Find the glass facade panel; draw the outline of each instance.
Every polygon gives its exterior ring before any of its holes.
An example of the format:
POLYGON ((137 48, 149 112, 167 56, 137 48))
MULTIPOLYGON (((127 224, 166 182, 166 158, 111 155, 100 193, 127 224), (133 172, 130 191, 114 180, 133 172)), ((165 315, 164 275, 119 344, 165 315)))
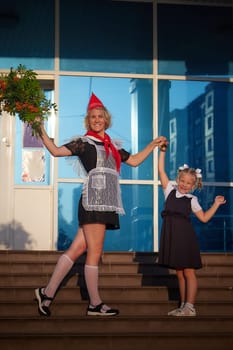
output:
MULTIPOLYGON (((112 114, 113 124, 107 132, 114 139, 121 140, 123 148, 133 154, 144 148, 153 139, 153 128, 170 139, 166 163, 170 179, 175 179, 178 167, 185 163, 203 170, 204 190, 198 193, 203 209, 207 209, 216 194, 221 193, 227 197, 227 202, 209 223, 204 225, 194 220, 202 251, 232 251, 232 222, 230 210, 232 198, 233 166, 233 139, 231 135, 233 128, 233 89, 231 79, 233 75, 232 15, 231 7, 215 4, 208 6, 156 3, 151 1, 67 0, 50 0, 33 2, 29 0, 9 0, 1 3, 0 20, 0 44, 3 49, 0 59, 0 69, 5 70, 22 64, 31 69, 46 71, 41 73, 59 78, 55 93, 58 98, 58 139, 56 143, 61 145, 85 133, 83 122, 89 98, 92 91, 100 98, 112 114), (152 88, 158 82, 158 101, 153 99, 156 95, 152 88), (153 118, 153 108, 158 108, 158 120, 153 118), (165 80, 167 74, 182 80, 165 80), (158 8, 153 24, 153 9, 158 8), (55 58, 58 65, 54 71, 55 58), (202 81, 191 81, 196 78, 202 81)), ((154 249, 153 240, 157 238, 157 228, 153 230, 153 215, 158 215, 159 227, 161 223, 160 213, 164 202, 161 188, 150 184, 157 179, 157 174, 153 173, 153 154, 137 168, 132 168, 122 163, 121 180, 129 180, 127 185, 122 183, 124 205, 127 213, 121 219, 121 230, 113 232, 108 230, 104 250, 149 251, 154 249), (153 199, 159 189, 159 212, 154 214, 153 199), (145 184, 134 184, 141 180, 149 181, 145 184)), ((77 172, 77 158, 58 158, 58 170, 54 167, 54 183, 59 183, 58 221, 59 231, 58 248, 63 250, 71 243, 77 227, 77 207, 82 185, 74 182, 83 178, 83 174, 77 172), (70 183, 62 183, 64 178, 70 183)), ((53 163, 49 154, 38 140, 31 139, 30 130, 16 118, 15 163, 15 185, 50 185, 50 173, 53 163)), ((49 136, 54 137, 54 119, 49 118, 47 126, 49 136)))
POLYGON ((57 250, 64 250, 69 247, 77 231, 78 225, 78 204, 82 189, 82 184, 73 184, 59 183, 58 188, 58 233, 57 250))
MULTIPOLYGON (((122 141, 122 147, 131 153, 135 153, 144 148, 153 139, 152 118, 152 81, 148 79, 107 78, 95 77, 79 77, 61 76, 60 82, 59 121, 59 144, 63 144, 76 136, 85 134, 84 126, 83 122, 90 95, 92 91, 98 96, 109 110, 112 116, 113 124, 111 128, 107 131, 112 139, 116 139, 122 141)), ((121 177, 125 179, 141 179, 148 180, 153 178, 153 174, 152 155, 136 169, 122 164, 121 177)), ((77 174, 71 166, 67 166, 67 159, 61 158, 59 161, 59 178, 71 178, 82 177, 82 174, 77 174)), ((72 165, 72 159, 68 158, 68 162, 72 165)), ((74 158, 74 167, 76 163, 74 158)))
POLYGON ((202 169, 204 181, 213 182, 233 182, 233 176, 233 142, 231 132, 233 129, 233 122, 232 118, 233 108, 232 104, 233 96, 233 86, 231 83, 186 81, 164 80, 159 80, 159 134, 163 134, 169 137, 170 143, 168 157, 167 161, 174 165, 170 167, 170 177, 175 178, 177 168, 182 164, 186 163, 193 167, 202 169))
MULTIPOLYGON (((121 228, 118 230, 108 230, 106 234, 106 238, 104 246, 104 251, 153 251, 153 193, 152 186, 146 185, 122 185, 121 187, 123 203, 126 215, 120 217, 120 224, 121 228)), ((66 249, 71 243, 77 229, 78 223, 77 214, 78 204, 82 189, 82 184, 60 183, 58 191, 59 198, 58 211, 58 230, 59 234, 57 248, 60 250, 66 249)))
MULTIPOLYGON (((15 185, 30 185, 43 186, 50 184, 50 155, 44 146, 40 138, 32 135, 32 130, 30 126, 26 123, 22 123, 16 115, 16 126, 15 149, 15 185)), ((46 124, 46 128, 51 136, 53 126, 53 117, 51 116, 46 124)), ((48 100, 53 100, 53 91, 45 91, 45 95, 48 100)))
POLYGON ((113 231, 107 231, 104 247, 105 251, 146 251, 153 251, 154 234, 153 223, 153 188, 149 185, 121 185, 122 197, 124 207, 126 214, 125 216, 120 216, 120 222, 121 228, 115 232, 113 231))
POLYGON ((27 68, 35 70, 52 70, 54 66, 54 1, 52 0, 41 1, 21 0, 9 0, 5 1, 1 1, 0 22, 0 45, 2 49, 0 57, 0 69, 10 69, 10 67, 16 67, 20 64, 25 65, 27 68))
MULTIPOLYGON (((220 206, 218 210, 212 219, 207 223, 203 223, 198 220, 193 214, 192 216, 192 220, 198 239, 201 252, 233 252, 233 217, 231 209, 233 198, 233 188, 221 187, 212 186, 204 185, 203 189, 194 193, 198 198, 199 202, 205 212, 213 203, 214 199, 216 195, 224 195, 227 201, 225 205, 220 206)), ((164 205, 164 196, 161 187, 159 189, 159 214, 162 210, 164 205)), ((160 214, 159 221, 159 233, 161 230, 162 218, 160 214)))
MULTIPOLYGON (((176 180, 177 168, 185 163, 195 168, 201 168, 206 189, 198 193, 204 210, 211 206, 217 194, 224 194, 227 198, 227 204, 221 207, 211 222, 216 222, 216 226, 221 227, 227 227, 226 239, 224 243, 225 249, 232 250, 232 235, 231 214, 230 210, 232 199, 232 190, 229 186, 223 188, 215 187, 218 182, 224 182, 228 186, 228 183, 233 181, 233 170, 232 157, 233 143, 230 130, 233 130, 232 111, 233 86, 229 83, 202 82, 165 80, 159 80, 159 127, 160 133, 169 137, 170 145, 167 153, 166 166, 168 175, 171 180, 176 180)), ((219 237, 215 238, 215 243, 211 243, 208 247, 208 242, 204 236, 201 236, 201 248, 204 250, 222 250, 223 246, 219 237)), ((206 231, 205 236, 211 235, 211 223, 204 225, 195 223, 198 233, 206 231)), ((216 235, 219 236, 221 228, 216 235)), ((225 234, 222 230, 222 235, 225 234)))
POLYGON ((207 6, 196 6, 161 4, 158 8, 158 68, 159 74, 185 75, 212 76, 233 77, 233 56, 232 33, 232 11, 230 7, 207 6))
POLYGON ((153 47, 152 33, 153 21, 152 3, 117 2, 102 0, 95 1, 87 0, 60 0, 60 69, 64 71, 104 72, 139 73, 152 73, 153 47))

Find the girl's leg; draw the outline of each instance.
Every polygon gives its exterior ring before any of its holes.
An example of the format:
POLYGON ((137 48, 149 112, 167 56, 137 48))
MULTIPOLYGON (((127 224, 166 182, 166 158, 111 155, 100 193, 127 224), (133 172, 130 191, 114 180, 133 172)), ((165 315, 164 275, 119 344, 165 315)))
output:
POLYGON ((185 269, 184 271, 184 275, 186 280, 187 292, 186 302, 190 303, 190 304, 194 305, 196 299, 197 289, 197 282, 196 273, 194 269, 185 269))
POLYGON ((168 313, 169 316, 177 316, 177 314, 179 314, 181 309, 183 308, 185 304, 186 286, 183 270, 176 270, 176 272, 178 280, 180 296, 180 304, 179 308, 177 308, 169 312, 168 313))
POLYGON ((181 309, 180 313, 175 316, 196 316, 196 311, 194 307, 197 291, 197 281, 195 271, 194 269, 184 269, 184 275, 186 282, 186 301, 185 306, 181 309))
POLYGON ((183 305, 184 305, 186 298, 186 283, 185 279, 184 272, 183 270, 176 270, 176 272, 178 280, 180 296, 180 304, 183 305))

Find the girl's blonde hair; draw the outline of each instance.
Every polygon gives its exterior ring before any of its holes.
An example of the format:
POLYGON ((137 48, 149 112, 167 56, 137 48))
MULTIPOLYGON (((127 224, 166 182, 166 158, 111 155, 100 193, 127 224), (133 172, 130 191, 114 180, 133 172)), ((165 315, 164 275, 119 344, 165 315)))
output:
POLYGON ((201 171, 202 170, 198 168, 196 169, 188 167, 185 163, 184 166, 179 167, 177 177, 177 179, 180 179, 180 176, 183 174, 188 174, 192 176, 194 180, 194 189, 199 189, 200 191, 203 187, 201 171))
MULTIPOLYGON (((96 107, 96 109, 102 110, 105 121, 105 130, 109 128, 112 124, 112 118, 110 112, 104 107, 96 107)), ((84 125, 87 131, 91 130, 90 128, 89 121, 90 111, 89 111, 84 118, 84 125)))

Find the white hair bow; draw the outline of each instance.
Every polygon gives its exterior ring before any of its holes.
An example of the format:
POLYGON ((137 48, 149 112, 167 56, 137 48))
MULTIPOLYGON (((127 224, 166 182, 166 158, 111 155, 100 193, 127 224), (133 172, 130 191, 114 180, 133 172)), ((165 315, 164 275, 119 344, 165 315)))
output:
MULTIPOLYGON (((202 169, 198 168, 195 170, 196 176, 198 178, 202 178, 201 170, 202 169)), ((184 171, 182 170, 187 169, 190 167, 186 164, 184 164, 184 165, 179 167, 179 171, 184 171)))
POLYGON ((180 172, 181 171, 185 169, 188 169, 190 167, 186 164, 184 164, 184 165, 179 167, 180 172))
POLYGON ((195 170, 197 178, 202 178, 201 169, 198 168, 195 170))

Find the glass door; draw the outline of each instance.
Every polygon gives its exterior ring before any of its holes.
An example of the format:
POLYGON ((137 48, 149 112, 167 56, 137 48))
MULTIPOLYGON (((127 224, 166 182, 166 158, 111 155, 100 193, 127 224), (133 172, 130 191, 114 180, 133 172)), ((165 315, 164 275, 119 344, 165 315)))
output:
MULTIPOLYGON (((47 250, 54 249, 53 218, 53 191, 51 171, 52 165, 52 160, 39 138, 32 137, 31 128, 27 125, 21 122, 17 116, 11 116, 4 112, 0 117, 0 138, 1 142, 0 149, 0 241, 0 249, 33 250, 47 250)), ((47 124, 47 128, 53 128, 54 119, 52 115, 47 124)), ((50 90, 47 94, 53 94, 50 90)))
POLYGON ((11 232, 13 220, 12 213, 13 201, 12 203, 13 187, 13 174, 12 170, 13 164, 13 159, 14 139, 12 136, 14 132, 14 117, 7 114, 8 113, 3 112, 0 116, 0 249, 7 249, 11 247, 11 232))

